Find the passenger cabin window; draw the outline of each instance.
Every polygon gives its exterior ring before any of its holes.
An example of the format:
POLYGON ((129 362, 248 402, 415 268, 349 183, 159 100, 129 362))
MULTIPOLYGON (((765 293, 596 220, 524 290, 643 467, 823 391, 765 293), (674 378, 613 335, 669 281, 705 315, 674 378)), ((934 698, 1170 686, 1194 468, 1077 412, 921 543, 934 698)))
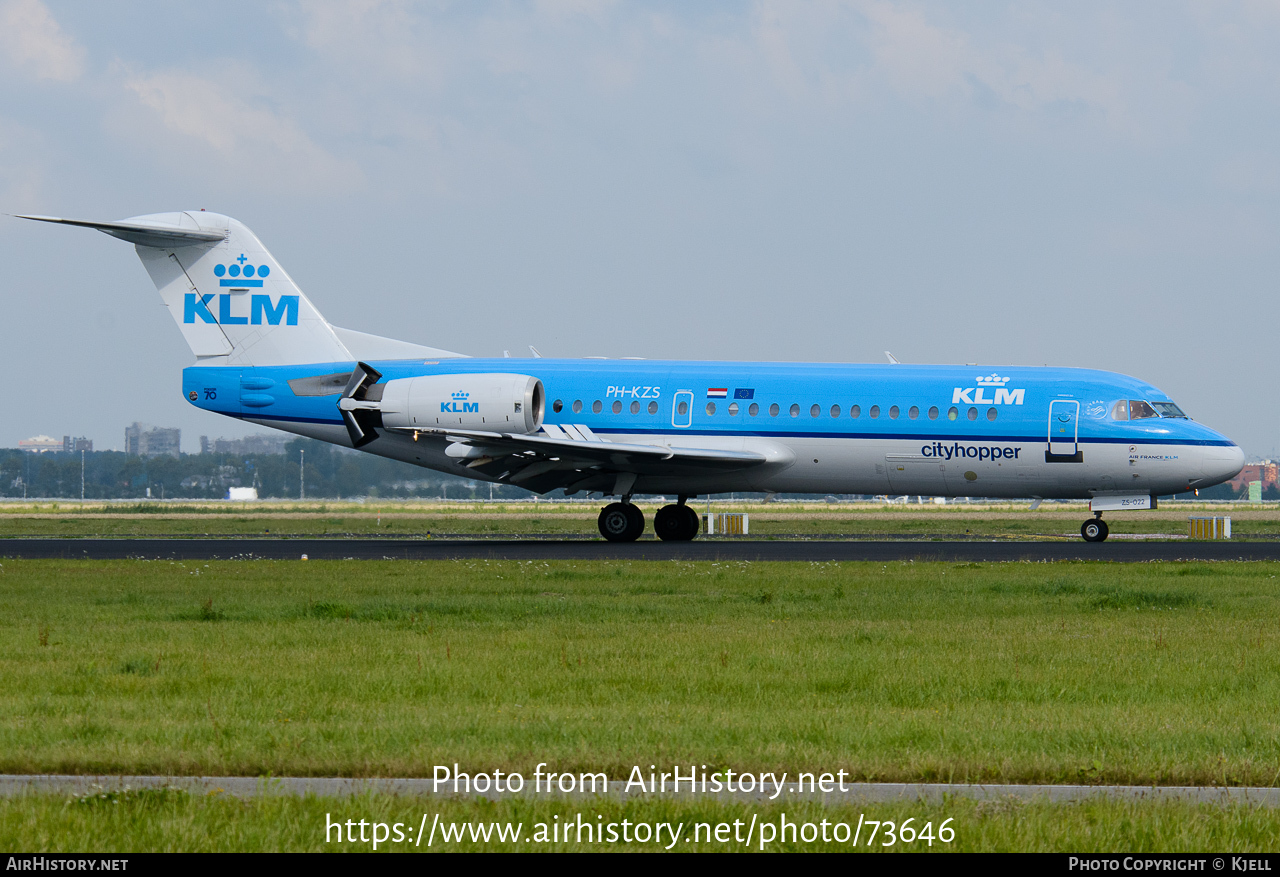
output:
POLYGON ((958 416, 958 409, 955 407, 951 407, 947 414, 948 420, 953 421, 957 420, 958 416))
POLYGON ((1129 400, 1129 420, 1135 420, 1140 419, 1155 418, 1159 416, 1153 407, 1144 401, 1138 400, 1129 400))
POLYGON ((830 412, 831 418, 839 418, 841 413, 840 405, 836 404, 831 406, 830 412))
POLYGON ((708 402, 705 409, 708 416, 713 416, 716 412, 716 406, 714 402, 708 402))
POLYGON ((640 401, 632 401, 630 407, 630 413, 634 415, 639 413, 641 409, 640 401))
POLYGON ((800 408, 798 404, 793 403, 790 407, 789 412, 790 416, 794 418, 798 417, 800 412, 800 408))
POLYGON ((880 413, 880 409, 878 405, 873 405, 869 411, 869 416, 873 419, 878 419, 880 413))
POLYGON ((1120 400, 1114 404, 1111 413, 1111 419, 1119 421, 1125 421, 1129 419, 1129 404, 1127 400, 1120 400))
POLYGON ((891 407, 889 411, 889 415, 891 419, 897 419, 899 415, 899 409, 896 405, 891 407))
POLYGON ((579 400, 575 400, 572 405, 572 410, 574 413, 578 413, 582 411, 583 403, 579 400))
POLYGON ((736 416, 739 412, 739 406, 737 402, 732 402, 728 407, 728 414, 731 416, 736 416))
POLYGON ((656 414, 658 410, 658 403, 655 401, 651 401, 648 405, 647 410, 650 415, 656 414))
POLYGON ((939 415, 939 410, 935 405, 929 409, 928 414, 929 420, 936 420, 939 415))
POLYGON ((599 400, 595 400, 592 405, 592 412, 598 414, 602 411, 602 402, 599 400))
POLYGON ((612 404, 611 408, 614 414, 620 414, 622 409, 622 404, 620 400, 615 400, 612 404))
POLYGON ((681 400, 677 405, 677 414, 684 417, 688 412, 688 405, 687 401, 681 400))
POLYGON ((558 399, 553 402, 552 408, 555 413, 560 413, 563 409, 563 402, 558 399))
POLYGON ((759 411, 759 405, 756 403, 752 403, 748 409, 748 414, 752 417, 758 416, 759 411))
POLYGON ((778 403, 772 403, 769 408, 769 414, 772 418, 778 416, 780 409, 778 403))
POLYGON ((860 417, 861 411, 860 406, 855 404, 850 409, 850 414, 851 418, 856 419, 860 417))
POLYGON ((1185 413, 1175 404, 1171 402, 1152 402, 1151 404, 1159 413, 1161 417, 1168 418, 1174 418, 1189 419, 1185 413))
POLYGON ((911 420, 917 419, 919 415, 919 410, 918 406, 913 406, 908 410, 908 415, 911 420))
POLYGON ((994 407, 990 407, 987 412, 987 419, 990 421, 995 421, 998 416, 998 410, 994 407))
POLYGON ((820 416, 821 410, 820 405, 815 403, 811 407, 810 411, 811 417, 816 418, 820 416))
POLYGON ((967 414, 967 416, 970 421, 977 421, 978 413, 976 408, 969 408, 967 414))

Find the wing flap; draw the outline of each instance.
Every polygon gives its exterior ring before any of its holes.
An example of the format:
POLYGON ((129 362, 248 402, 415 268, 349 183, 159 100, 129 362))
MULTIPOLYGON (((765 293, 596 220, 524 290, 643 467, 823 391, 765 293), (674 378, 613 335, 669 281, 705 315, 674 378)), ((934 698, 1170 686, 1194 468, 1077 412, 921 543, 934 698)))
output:
POLYGON ((425 429, 397 428, 405 432, 444 436, 453 442, 480 447, 490 457, 521 455, 527 460, 520 467, 544 461, 555 462, 570 468, 576 463, 614 471, 654 474, 658 471, 683 468, 690 465, 723 469, 747 468, 768 462, 766 455, 753 451, 740 451, 615 442, 604 440, 593 434, 594 440, 576 440, 540 434, 528 435, 437 428, 425 429))

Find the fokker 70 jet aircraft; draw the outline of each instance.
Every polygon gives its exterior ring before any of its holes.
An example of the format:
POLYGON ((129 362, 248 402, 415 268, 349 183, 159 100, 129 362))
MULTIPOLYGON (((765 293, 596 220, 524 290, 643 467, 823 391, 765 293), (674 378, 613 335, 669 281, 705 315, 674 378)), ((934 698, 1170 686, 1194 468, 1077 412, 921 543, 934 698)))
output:
POLYGON ((1107 539, 1103 511, 1154 508, 1156 497, 1220 483, 1241 471, 1244 454, 1232 440, 1187 417, 1168 396, 1150 384, 1119 374, 1087 369, 806 363, 527 359, 481 359, 341 328, 328 323, 252 232, 233 218, 199 210, 101 222, 32 216, 22 218, 93 228, 132 243, 197 361, 183 371, 182 392, 192 406, 444 472, 545 492, 596 493, 615 498, 599 512, 599 531, 610 541, 634 541, 645 531, 645 517, 631 501, 635 494, 674 494, 680 499, 655 513, 653 529, 664 540, 693 540, 700 522, 686 500, 701 494, 732 492, 844 493, 1089 499, 1093 515, 1080 528, 1088 542, 1107 539))

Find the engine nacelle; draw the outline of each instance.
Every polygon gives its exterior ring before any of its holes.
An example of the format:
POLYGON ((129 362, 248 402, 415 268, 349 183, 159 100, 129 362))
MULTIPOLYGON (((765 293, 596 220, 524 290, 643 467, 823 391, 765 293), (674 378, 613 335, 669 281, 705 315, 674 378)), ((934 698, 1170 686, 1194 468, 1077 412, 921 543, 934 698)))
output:
POLYGON ((540 379, 525 375, 498 373, 478 373, 423 376, 390 380, 384 386, 380 403, 381 419, 384 426, 428 429, 452 426, 470 430, 530 434, 539 429, 543 420, 545 405, 544 389, 540 379))

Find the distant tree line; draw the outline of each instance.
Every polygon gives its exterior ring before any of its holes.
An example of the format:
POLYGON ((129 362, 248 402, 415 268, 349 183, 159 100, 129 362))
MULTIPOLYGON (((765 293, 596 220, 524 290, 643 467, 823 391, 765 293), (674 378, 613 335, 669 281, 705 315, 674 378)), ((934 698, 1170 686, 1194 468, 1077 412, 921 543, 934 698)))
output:
MULTIPOLYGON (((307 439, 290 441, 284 454, 208 454, 144 457, 113 451, 85 452, 85 499, 123 499, 148 497, 157 498, 217 499, 225 497, 230 487, 256 487, 260 498, 298 498, 300 494, 300 452, 305 451, 305 491, 308 499, 372 496, 392 498, 439 497, 458 499, 488 499, 491 485, 307 439)), ((0 497, 79 498, 81 485, 81 455, 77 453, 33 454, 5 448, 0 451, 0 497)), ((1237 491, 1228 482, 1199 491, 1199 499, 1247 499, 1247 487, 1237 491)), ((492 485, 493 498, 514 499, 530 497, 529 491, 507 485, 492 485)), ((1268 483, 1263 490, 1263 500, 1280 500, 1280 490, 1268 483)), ((738 498, 764 499, 765 494, 737 494, 738 498)), ((1195 493, 1178 494, 1178 499, 1196 499, 1195 493)))
MULTIPOLYGON (((488 499, 491 485, 307 439, 290 441, 284 454, 207 454, 143 457, 110 450, 84 453, 84 495, 86 499, 122 499, 147 497, 158 498, 216 499, 226 497, 229 487, 255 487, 261 498, 299 498, 301 452, 305 450, 305 492, 308 499, 374 496, 393 498, 434 497, 488 499)), ((35 454, 6 449, 0 451, 0 497, 79 498, 81 494, 81 455, 77 453, 35 454)), ((513 486, 493 485, 493 497, 511 499, 528 497, 530 492, 513 486)))

